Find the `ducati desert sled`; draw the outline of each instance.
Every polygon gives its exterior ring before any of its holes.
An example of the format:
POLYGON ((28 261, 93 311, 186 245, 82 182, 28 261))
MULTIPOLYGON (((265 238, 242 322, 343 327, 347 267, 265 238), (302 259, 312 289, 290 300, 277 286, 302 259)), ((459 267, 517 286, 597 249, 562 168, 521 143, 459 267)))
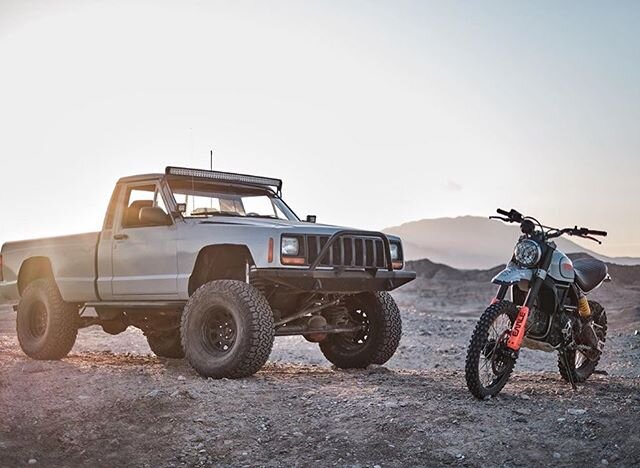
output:
POLYGON ((566 234, 601 242, 591 236, 607 236, 606 232, 577 227, 560 229, 544 226, 534 218, 525 216, 514 210, 507 211, 498 209, 499 215, 490 218, 520 224, 522 234, 515 248, 513 256, 507 267, 492 280, 500 287, 490 306, 485 310, 475 328, 467 352, 465 371, 467 386, 474 396, 481 399, 498 394, 506 383, 513 369, 521 347, 559 353, 558 365, 561 376, 575 388, 576 382, 584 382, 594 371, 598 363, 606 337, 607 319, 603 306, 584 297, 609 277, 606 264, 594 258, 577 259, 573 262, 557 249, 553 239, 566 234), (505 298, 511 291, 511 301, 505 298))

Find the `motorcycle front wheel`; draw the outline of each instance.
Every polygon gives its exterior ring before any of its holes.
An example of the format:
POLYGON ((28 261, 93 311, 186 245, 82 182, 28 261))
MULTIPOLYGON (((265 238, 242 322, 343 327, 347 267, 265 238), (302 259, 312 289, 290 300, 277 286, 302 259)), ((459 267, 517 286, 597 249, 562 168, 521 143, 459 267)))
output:
POLYGON ((488 307, 481 316, 474 330, 467 352, 465 367, 465 380, 470 391, 477 399, 483 399, 494 396, 500 392, 508 380, 516 362, 507 351, 506 342, 518 312, 516 305, 509 301, 501 301, 488 307))

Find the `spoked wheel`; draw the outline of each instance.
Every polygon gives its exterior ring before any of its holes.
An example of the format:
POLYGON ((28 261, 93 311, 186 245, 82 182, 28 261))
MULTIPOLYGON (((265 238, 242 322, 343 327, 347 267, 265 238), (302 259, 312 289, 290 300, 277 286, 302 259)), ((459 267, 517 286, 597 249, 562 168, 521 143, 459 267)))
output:
POLYGON ((506 384, 515 364, 515 360, 507 353, 506 342, 517 313, 516 305, 508 301, 501 301, 486 309, 475 328, 467 353, 465 371, 467 385, 472 394, 480 399, 498 394, 506 384))
POLYGON ((365 368, 371 364, 384 364, 393 356, 399 344, 402 331, 400 312, 393 298, 385 291, 375 293, 364 293, 347 298, 345 307, 331 312, 327 317, 331 324, 358 328, 354 332, 330 335, 324 340, 320 342, 320 348, 325 357, 338 368, 365 368))
MULTIPOLYGON (((595 358, 590 358, 585 354, 579 350, 573 350, 569 351, 565 351, 567 360, 572 368, 568 369, 561 355, 558 360, 559 371, 563 379, 568 382, 572 380, 577 383, 586 381, 594 372, 599 362, 600 357, 600 353, 597 353, 595 358), (573 379, 570 379, 569 371, 573 373, 573 379)), ((606 341, 607 327, 607 317, 604 308, 598 303, 594 301, 589 301, 589 305, 593 315, 594 323, 594 327, 599 340, 603 343, 606 341)))

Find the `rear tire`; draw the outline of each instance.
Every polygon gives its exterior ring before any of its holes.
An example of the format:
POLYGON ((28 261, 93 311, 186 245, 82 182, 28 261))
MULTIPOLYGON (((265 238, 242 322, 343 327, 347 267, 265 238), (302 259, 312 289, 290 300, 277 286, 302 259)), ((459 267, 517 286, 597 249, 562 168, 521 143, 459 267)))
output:
POLYGON ((77 308, 63 301, 54 279, 48 278, 35 280, 27 286, 23 293, 17 309, 16 327, 19 343, 25 354, 34 359, 41 360, 57 360, 66 356, 72 348, 77 336, 79 317, 77 308))
POLYGON ((272 349, 274 338, 274 323, 272 311, 266 299, 260 291, 246 283, 234 280, 217 280, 205 284, 196 290, 187 303, 183 312, 181 324, 181 339, 186 358, 195 370, 204 377, 217 378, 240 378, 250 376, 259 370, 266 362, 272 349))
POLYGON ((400 312, 393 298, 386 292, 378 292, 374 293, 365 293, 348 297, 346 303, 349 315, 349 325, 364 324, 363 332, 344 334, 332 334, 320 343, 320 349, 324 356, 338 368, 365 368, 371 364, 381 365, 387 362, 394 354, 399 344, 402 333, 402 325, 400 312))
MULTIPOLYGON (((593 360, 589 360, 581 353, 574 350, 566 351, 567 360, 570 364, 570 368, 567 368, 561 355, 558 360, 558 366, 561 377, 567 382, 571 382, 569 373, 572 372, 573 376, 573 381, 577 383, 585 382, 594 372, 599 362, 601 354, 598 354, 597 358, 593 360)), ((607 319, 606 312, 602 306, 598 302, 592 301, 588 301, 593 315, 594 323, 600 326, 601 328, 596 327, 596 333, 600 341, 605 342, 607 330, 607 319)))
POLYGON ((493 354, 501 348, 497 345, 506 337, 505 332, 510 331, 518 311, 516 305, 508 301, 501 301, 488 307, 481 316, 474 330, 467 352, 465 367, 465 377, 468 389, 478 399, 495 396, 502 390, 509 378, 515 364, 515 360, 509 357, 499 357, 494 361, 493 354))
POLYGON ((153 335, 148 335, 147 338, 148 343, 151 350, 154 354, 160 357, 166 358, 181 359, 186 356, 182 347, 180 334, 179 330, 171 332, 153 335))

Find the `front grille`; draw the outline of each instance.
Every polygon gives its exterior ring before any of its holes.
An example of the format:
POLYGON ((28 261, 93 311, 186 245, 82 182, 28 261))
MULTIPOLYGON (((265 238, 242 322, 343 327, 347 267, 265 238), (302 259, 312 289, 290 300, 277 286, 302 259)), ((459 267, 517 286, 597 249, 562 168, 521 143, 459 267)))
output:
MULTIPOLYGON (((334 242, 329 250, 320 261, 319 266, 363 268, 387 268, 385 256, 384 244, 382 239, 363 236, 349 236, 345 235, 340 237, 334 242)), ((305 260, 307 265, 312 264, 317 258, 323 248, 327 243, 330 237, 318 235, 307 235, 304 239, 304 244, 305 260)))

